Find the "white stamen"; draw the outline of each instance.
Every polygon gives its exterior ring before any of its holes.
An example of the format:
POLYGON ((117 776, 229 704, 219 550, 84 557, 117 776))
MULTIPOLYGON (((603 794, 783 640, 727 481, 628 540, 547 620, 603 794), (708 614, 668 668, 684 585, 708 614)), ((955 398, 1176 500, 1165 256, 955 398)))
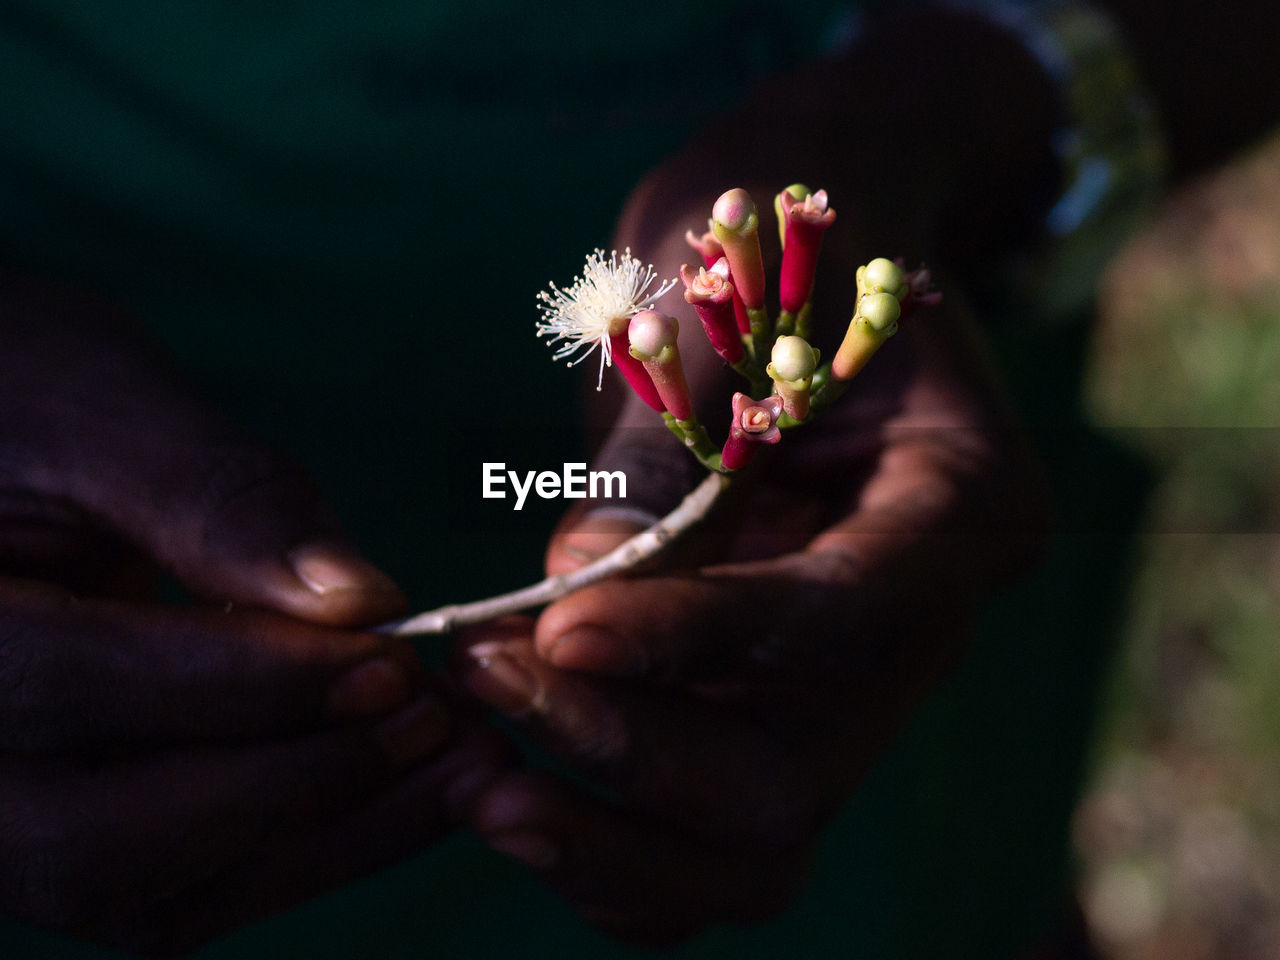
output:
POLYGON ((539 293, 539 309, 544 316, 537 323, 537 335, 552 334, 551 343, 564 342, 553 355, 555 359, 568 358, 571 366, 584 360, 599 347, 601 360, 597 389, 601 389, 604 366, 613 364, 609 329, 618 320, 627 319, 651 305, 674 286, 675 278, 663 282, 652 294, 647 292, 657 277, 651 264, 647 266, 632 258, 628 247, 619 258, 615 250, 606 261, 603 250, 598 249, 588 256, 584 273, 565 290, 552 283, 549 290, 539 293))

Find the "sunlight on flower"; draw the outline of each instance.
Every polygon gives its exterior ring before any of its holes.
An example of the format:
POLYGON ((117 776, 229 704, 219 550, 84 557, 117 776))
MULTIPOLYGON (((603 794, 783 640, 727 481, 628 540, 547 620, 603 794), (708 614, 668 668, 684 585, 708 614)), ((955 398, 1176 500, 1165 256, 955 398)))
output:
POLYGON ((628 247, 620 258, 614 250, 606 261, 603 250, 598 249, 588 256, 584 273, 565 290, 552 283, 549 290, 539 293, 539 309, 544 316, 537 323, 537 335, 551 334, 550 344, 565 341, 553 354, 556 359, 568 358, 571 366, 584 360, 599 347, 601 356, 597 390, 601 388, 604 366, 612 364, 612 337, 625 335, 631 317, 650 306, 675 285, 675 278, 665 281, 652 293, 647 292, 657 278, 652 265, 647 266, 632 258, 628 247))

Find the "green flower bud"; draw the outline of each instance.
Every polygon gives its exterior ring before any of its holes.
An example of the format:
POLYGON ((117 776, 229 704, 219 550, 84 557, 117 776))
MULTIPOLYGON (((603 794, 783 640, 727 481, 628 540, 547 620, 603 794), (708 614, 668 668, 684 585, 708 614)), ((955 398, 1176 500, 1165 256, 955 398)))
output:
POLYGON ((897 322, 902 311, 898 299, 890 293, 879 292, 866 295, 859 302, 857 314, 867 322, 874 331, 883 336, 888 336, 896 332, 897 322))
POLYGON ((818 363, 818 351, 799 336, 782 336, 776 341, 771 352, 771 375, 778 379, 789 381, 797 381, 811 377, 818 363))
POLYGON ((902 269, 892 261, 885 258, 875 258, 866 265, 863 277, 868 293, 881 292, 888 293, 899 299, 905 296, 908 290, 906 278, 902 269))

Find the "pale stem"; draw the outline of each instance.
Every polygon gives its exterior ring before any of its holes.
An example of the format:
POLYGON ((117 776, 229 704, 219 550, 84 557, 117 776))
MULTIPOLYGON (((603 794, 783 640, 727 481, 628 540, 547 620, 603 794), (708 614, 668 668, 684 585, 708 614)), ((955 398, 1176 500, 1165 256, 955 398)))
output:
POLYGON ((483 622, 531 608, 545 605, 610 576, 627 572, 660 552, 664 547, 706 516, 715 500, 730 483, 730 477, 711 472, 671 513, 591 564, 568 573, 555 575, 520 590, 470 603, 449 605, 376 628, 375 632, 402 636, 447 633, 459 627, 483 622))
POLYGON ((811 302, 805 302, 795 320, 794 329, 794 333, 804 339, 809 340, 811 337, 811 302))

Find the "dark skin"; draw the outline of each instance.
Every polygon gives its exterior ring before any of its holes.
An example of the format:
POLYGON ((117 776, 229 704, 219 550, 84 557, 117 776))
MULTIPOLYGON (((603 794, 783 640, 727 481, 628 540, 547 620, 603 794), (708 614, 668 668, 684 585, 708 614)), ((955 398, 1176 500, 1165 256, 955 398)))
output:
POLYGON ((352 629, 397 615, 405 604, 394 584, 355 552, 300 469, 245 435, 190 393, 141 332, 106 305, 53 286, 7 277, 1 285, 6 345, 0 394, 0 803, 0 909, 17 918, 113 946, 150 953, 174 953, 401 859, 453 827, 472 794, 507 762, 507 748, 482 725, 457 715, 407 644, 352 629), (162 569, 210 605, 160 605, 152 589, 162 569))
MULTIPOLYGON (((805 876, 822 829, 964 648, 971 610, 994 585, 1031 562, 1045 524, 1037 475, 982 357, 965 302, 963 270, 940 278, 944 304, 915 312, 824 420, 785 436, 739 500, 695 536, 704 540, 651 576, 596 585, 550 606, 534 621, 512 621, 468 633, 458 666, 473 693, 511 718, 539 746, 593 778, 601 794, 539 772, 514 772, 493 787, 478 806, 473 824, 494 846, 532 865, 591 921, 620 936, 658 944, 680 939, 715 921, 758 922, 786 905, 805 876)), ((952 184, 913 189, 901 181, 914 164, 893 171, 866 124, 829 106, 888 100, 898 130, 928 125, 984 87, 1021 90, 1017 116, 1047 114, 1052 93, 1014 41, 977 20, 961 17, 952 22, 903 20, 884 41, 902 83, 879 90, 886 64, 873 55, 819 68, 790 87, 774 88, 752 117, 781 116, 801 130, 823 125, 840 140, 799 171, 765 149, 746 160, 727 155, 714 134, 658 170, 640 187, 622 219, 616 245, 644 251, 664 277, 696 258, 683 233, 703 223, 719 189, 746 184, 761 207, 765 250, 777 246, 766 204, 795 175, 828 189, 839 217, 825 239, 823 264, 856 264, 885 253, 917 262, 925 252, 968 262, 974 248, 944 244, 954 212, 939 201, 952 184), (962 49, 986 49, 986 70, 950 53, 955 31, 968 31, 962 49), (830 96, 809 101, 793 94, 815 88, 830 96), (925 88, 952 91, 933 103, 925 88)), ((949 169, 989 202, 967 227, 976 249, 990 249, 1046 190, 1032 172, 1052 169, 1046 129, 1030 124, 992 150, 1004 121, 979 109, 971 118, 972 143, 958 144, 949 169)), ((642 403, 627 405, 604 458, 610 469, 623 464, 635 489, 662 487, 664 475, 685 475, 683 453, 642 403)), ((588 508, 569 516, 547 551, 548 573, 572 569, 640 528, 617 520, 592 518, 588 508)), ((682 323, 682 352, 703 421, 721 430, 730 390, 695 322, 682 323)), ((852 271, 826 268, 815 341, 831 356, 853 302, 852 271)), ((761 135, 759 143, 788 143, 785 128, 761 135)))
MULTIPOLYGON (((477 630, 465 638, 484 658, 461 665, 471 691, 516 721, 541 746, 592 775, 617 798, 612 804, 548 776, 516 773, 496 787, 479 807, 475 827, 509 852, 512 834, 536 854, 535 862, 587 916, 618 935, 661 942, 685 936, 711 920, 752 922, 784 906, 804 874, 823 824, 841 805, 910 714, 963 648, 971 606, 1003 573, 1028 561, 1038 525, 1033 471, 1012 447, 975 360, 951 335, 965 320, 955 304, 915 318, 882 365, 911 364, 912 374, 889 417, 872 387, 859 391, 808 436, 787 436, 733 519, 721 515, 710 535, 726 545, 719 562, 589 588, 548 608, 537 620, 477 630)), ((568 570, 640 528, 589 518, 569 522, 547 552, 548 573, 568 570)))
MULTIPOLYGON (((197 400, 139 331, 112 309, 62 288, 5 277, 0 287, 6 337, 0 373, 0 911, 99 942, 152 952, 177 951, 407 856, 464 819, 496 847, 533 865, 592 921, 622 936, 668 942, 718 920, 756 921, 787 905, 825 823, 963 647, 968 613, 988 589, 1030 561, 1042 526, 1038 481, 969 334, 965 287, 993 250, 1025 242, 1053 193, 1052 89, 1015 40, 967 17, 893 20, 853 55, 762 92, 742 113, 758 133, 749 152, 709 135, 656 172, 633 197, 617 235, 667 276, 694 257, 680 239, 726 186, 747 185, 761 203, 796 176, 829 190, 841 215, 823 262, 855 263, 886 253, 942 267, 943 308, 913 317, 825 422, 787 440, 731 515, 714 519, 670 568, 646 579, 600 585, 552 606, 536 621, 512 621, 472 632, 463 643, 486 646, 487 669, 461 658, 469 688, 602 788, 610 799, 545 774, 511 770, 508 748, 451 702, 402 644, 355 630, 399 614, 400 593, 355 553, 302 473, 197 400), (151 588, 161 569, 212 605, 159 606, 151 588)), ((1216 103, 1178 84, 1188 60, 1157 39, 1137 47, 1174 135, 1175 168, 1189 172, 1241 145, 1274 110, 1239 111, 1236 80, 1251 67, 1223 53, 1214 60, 1216 103)), ((688 465, 663 432, 622 434, 609 456, 644 460, 631 482, 660 491, 688 465)), ((548 569, 567 569, 619 541, 628 527, 572 515, 548 550, 548 569)), ((1196 14, 1186 44, 1213 28, 1242 43, 1274 35, 1275 9, 1258 3, 1250 15, 1196 14)), ((825 266, 823 345, 829 352, 852 296, 825 266)), ((1122 21, 1140 41, 1150 36, 1143 4, 1117 1, 1122 21)), ((727 396, 687 358, 694 381, 727 396)), ((622 423, 652 423, 651 413, 631 408, 622 423)), ((720 425, 720 403, 701 412, 720 425)))
MULTIPOLYGON (((1056 108, 1046 78, 1012 38, 961 14, 889 18, 844 61, 821 66, 761 93, 750 106, 655 172, 633 196, 615 240, 654 259, 661 277, 698 258, 681 240, 685 229, 700 230, 718 190, 747 185, 760 205, 766 260, 774 233, 768 201, 796 177, 827 189, 841 215, 827 237, 818 293, 820 344, 829 357, 853 294, 831 268, 885 254, 942 267, 943 306, 914 315, 821 424, 785 438, 731 518, 720 515, 698 532, 708 550, 683 548, 654 576, 597 585, 554 604, 533 621, 512 621, 468 633, 458 667, 474 693, 515 721, 536 744, 595 780, 593 791, 540 772, 512 772, 478 805, 474 825, 498 849, 532 866, 590 921, 621 937, 665 944, 716 922, 756 923, 784 907, 804 877, 824 825, 964 648, 969 614, 995 583, 1030 564, 1045 522, 1038 479, 975 344, 964 289, 994 251, 1030 244, 1057 179, 1049 145, 1056 108), (820 131, 797 166, 786 150, 799 131, 820 131), (741 130, 752 130, 751 152, 740 149, 741 130)), ((1278 7, 1260 4, 1229 18, 1205 5, 1149 28, 1146 4, 1117 0, 1116 12, 1171 130, 1171 166, 1180 178, 1221 160, 1264 131, 1278 111, 1274 85, 1253 95, 1246 53, 1276 33, 1278 7), (1199 71, 1203 36, 1222 41, 1199 71)), ((645 432, 655 415, 630 399, 603 462, 627 468, 635 486, 667 490, 670 476, 695 477, 662 430, 645 432)), ((547 549, 548 573, 574 568, 615 546, 639 527, 580 509, 568 515, 547 549)), ((691 319, 683 324, 682 350, 694 384, 715 380, 715 364, 691 319)), ((731 380, 704 391, 720 399, 698 409, 707 424, 722 425, 731 380)), ((676 296, 665 309, 685 316, 676 296)))

